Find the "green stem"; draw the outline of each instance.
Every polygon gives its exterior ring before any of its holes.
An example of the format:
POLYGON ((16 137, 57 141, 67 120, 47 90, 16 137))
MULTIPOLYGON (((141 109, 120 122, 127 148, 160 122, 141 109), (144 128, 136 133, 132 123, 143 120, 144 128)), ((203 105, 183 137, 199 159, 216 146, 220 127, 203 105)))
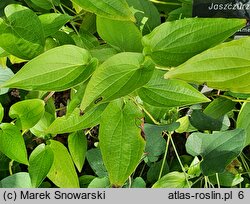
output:
POLYGON ((220 187, 220 182, 218 173, 216 173, 216 178, 218 186, 219 189, 220 187))
POLYGON ((141 171, 139 175, 139 177, 142 177, 142 175, 146 166, 146 163, 144 163, 141 171))
POLYGON ((10 175, 13 175, 12 168, 14 160, 11 160, 9 163, 9 171, 10 175))
POLYGON ((164 155, 161 167, 159 175, 158 180, 162 177, 163 170, 165 165, 167 154, 169 146, 170 141, 170 137, 168 137, 166 146, 164 155))
POLYGON ((206 176, 205 175, 204 180, 205 182, 204 187, 207 188, 208 188, 208 177, 206 176))
POLYGON ((67 6, 63 4, 60 4, 60 5, 70 11, 76 15, 77 13, 73 10, 67 6))
POLYGON ((187 183, 189 187, 190 189, 191 187, 191 186, 188 180, 188 174, 187 176, 186 171, 183 165, 179 156, 175 145, 171 136, 170 134, 170 136, 168 135, 170 138, 170 140, 171 142, 176 155, 179 163, 181 167, 185 177, 187 183))
POLYGON ((183 5, 181 3, 167 2, 160 1, 156 0, 149 0, 153 3, 161 4, 168 5, 179 6, 183 5))
POLYGON ((247 171, 245 172, 248 172, 248 175, 250 179, 250 169, 248 164, 244 157, 243 153, 241 153, 240 156, 241 160, 245 170, 247 171))
POLYGON ((160 125, 160 123, 154 119, 154 118, 143 106, 136 102, 139 107, 144 111, 153 122, 154 124, 159 125, 160 125))
POLYGON ((250 100, 238 99, 233 98, 229 96, 221 95, 219 96, 225 98, 226 98, 234 102, 250 102, 250 100))

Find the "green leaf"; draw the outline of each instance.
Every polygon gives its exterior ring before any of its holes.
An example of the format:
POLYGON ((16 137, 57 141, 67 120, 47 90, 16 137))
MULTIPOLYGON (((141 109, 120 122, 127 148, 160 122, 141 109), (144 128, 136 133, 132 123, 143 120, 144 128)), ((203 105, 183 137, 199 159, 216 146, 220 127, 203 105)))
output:
POLYGON ((97 30, 100 37, 109 44, 121 52, 141 52, 142 50, 142 46, 141 41, 142 35, 141 33, 134 23, 130 21, 123 21, 113 20, 101 17, 97 17, 96 22, 97 26, 97 30))
POLYGON ((11 124, 7 123, 3 123, 1 124, 0 125, 0 151, 5 154, 5 155, 11 159, 16 161, 20 163, 28 165, 28 161, 26 148, 23 137, 22 136, 18 128, 15 126, 11 124))
POLYGON ((104 163, 109 175, 110 183, 114 186, 118 187, 122 186, 131 174, 133 173, 140 161, 145 147, 145 142, 141 135, 141 129, 137 125, 140 121, 142 114, 138 108, 132 101, 128 101, 124 105, 123 100, 119 100, 114 101, 109 104, 102 116, 102 119, 100 125, 99 140, 99 144, 103 158, 104 163))
POLYGON ((57 6, 58 4, 59 6, 60 0, 30 0, 33 4, 43 9, 48 10, 52 9, 54 4, 55 5, 57 6))
POLYGON ((14 77, 7 81, 3 86, 8 87, 18 88, 28 90, 51 91, 60 91, 65 90, 83 82, 89 78, 92 73, 95 69, 97 64, 96 60, 91 58, 90 54, 87 50, 77 47, 73 45, 65 45, 51 49, 25 64, 20 71, 16 73, 14 77))
POLYGON ((156 162, 158 159, 165 151, 166 146, 166 142, 162 135, 162 132, 165 131, 174 131, 172 130, 178 127, 178 124, 176 123, 173 124, 160 126, 158 126, 150 124, 144 124, 144 130, 146 139, 146 143, 145 152, 150 162, 156 162))
POLYGON ((2 122, 4 115, 4 109, 1 103, 0 104, 0 124, 2 122))
MULTIPOLYGON (((7 68, 2 69, 0 65, 0 85, 8 80, 12 77, 14 76, 14 74, 11 69, 7 68)), ((2 95, 8 92, 9 89, 7 88, 0 88, 0 95, 2 95)))
POLYGON ((40 21, 34 12, 26 7, 22 6, 18 4, 12 4, 5 7, 6 20, 0 19, 0 45, 4 50, 13 55, 22 59, 26 59, 28 60, 33 58, 40 54, 44 51, 44 45, 45 41, 44 36, 43 29, 40 21))
MULTIPOLYGON (((218 175, 219 181, 221 186, 230 187, 236 187, 236 185, 240 184, 245 179, 240 175, 242 174, 237 174, 235 175, 231 173, 226 171, 226 172, 219 174, 218 175)), ((214 175, 209 177, 209 181, 214 184, 217 184, 217 180, 216 175, 214 175)))
POLYGON ((160 19, 160 15, 157 9, 152 2, 151 2, 147 0, 136 0, 138 1, 132 0, 126 0, 131 10, 133 10, 134 15, 136 19, 136 23, 138 27, 139 27, 143 34, 146 34, 150 32, 161 23, 160 19))
POLYGON ((194 159, 190 165, 188 169, 188 172, 187 172, 189 176, 193 177, 191 178, 198 177, 199 177, 201 173, 200 165, 200 161, 198 157, 194 157, 194 159))
POLYGON ((100 63, 102 63, 108 59, 109 58, 115 55, 116 53, 117 55, 117 50, 115 50, 115 49, 111 47, 106 45, 101 45, 103 46, 100 46, 90 50, 91 55, 99 60, 100 63))
POLYGON ((245 25, 246 21, 243 19, 229 19, 215 18, 211 19, 199 18, 189 18, 185 19, 169 22, 164 23, 157 27, 148 35, 144 36, 142 41, 144 46, 144 53, 149 56, 158 64, 164 66, 176 66, 181 64, 190 58, 207 49, 222 42, 232 35, 241 28, 245 25))
POLYGON ((237 119, 237 125, 236 123, 237 128, 243 128, 246 132, 246 139, 245 146, 249 145, 250 143, 250 119, 249 121, 250 113, 250 103, 246 102, 242 105, 242 106, 237 119))
POLYGON ((53 163, 54 157, 52 149, 48 146, 45 146, 45 144, 41 144, 35 148, 32 152, 29 159, 29 164, 28 171, 30 175, 32 186, 34 188, 39 187, 42 182, 46 177, 49 172, 51 167, 53 163))
POLYGON ((95 176, 91 175, 84 175, 80 177, 79 178, 80 188, 87 188, 89 184, 90 184, 92 180, 96 178, 95 176))
POLYGON ((108 174, 103 162, 103 161, 100 149, 98 148, 94 148, 89 150, 88 149, 86 156, 88 162, 92 169, 98 177, 104 177, 108 176, 108 174))
POLYGON ((45 109, 44 108, 45 104, 43 100, 39 99, 28 99, 30 100, 26 100, 18 102, 11 106, 9 112, 9 116, 13 119, 17 119, 15 124, 23 130, 29 129, 30 128, 37 124, 44 114, 45 109))
POLYGON ((48 133, 46 131, 48 128, 52 123, 55 119, 55 116, 47 112, 46 111, 40 120, 39 120, 37 124, 35 125, 30 129, 31 133, 35 135, 36 137, 40 137, 46 139, 46 138, 48 135, 48 133))
POLYGON ((68 137, 68 145, 69 151, 76 166, 79 172, 81 172, 85 160, 85 156, 87 151, 87 139, 83 131, 76 131, 78 132, 71 133, 68 137))
POLYGON ((215 131, 220 131, 223 125, 222 120, 216 119, 213 118, 205 114, 199 110, 193 110, 193 111, 189 120, 192 126, 202 131, 206 130, 215 131))
POLYGON ((201 169, 203 174, 207 176, 207 175, 211 175, 217 173, 223 173, 227 165, 231 162, 240 154, 244 147, 245 143, 246 135, 244 129, 237 129, 223 132, 219 132, 211 134, 197 133, 193 133, 189 136, 187 140, 186 145, 187 152, 193 156, 201 155, 203 159, 201 163, 201 169))
POLYGON ((21 172, 17 173, 7 177, 0 181, 0 188, 32 188, 31 180, 29 174, 29 173, 24 172, 21 172))
POLYGON ((85 10, 96 14, 98 16, 112 19, 123 20, 128 20, 135 21, 134 17, 128 6, 126 2, 126 0, 120 0, 116 1, 110 0, 71 0, 72 2, 77 4, 85 10))
POLYGON ((165 74, 165 78, 175 78, 182 79, 189 82, 193 82, 199 84, 205 84, 211 88, 214 88, 222 90, 229 90, 233 92, 250 93, 250 83, 248 79, 250 76, 249 70, 250 64, 249 56, 250 54, 250 38, 246 37, 241 39, 221 44, 202 53, 192 58, 183 64, 176 68, 171 70, 165 74))
POLYGON ((105 109, 107 105, 108 104, 100 104, 100 105, 89 110, 83 115, 81 115, 81 109, 77 108, 68 116, 64 116, 56 118, 56 119, 49 127, 46 131, 47 133, 56 134, 68 133, 73 132, 84 129, 93 127, 99 124, 101 115, 105 109))
POLYGON ((223 116, 233 109, 237 103, 225 98, 218 98, 214 100, 205 108, 206 109, 202 112, 209 116, 215 119, 217 119, 223 116))
POLYGON ((50 140, 50 144, 49 145, 53 152, 54 156, 54 161, 50 170, 47 176, 55 185, 61 188, 79 188, 79 183, 78 178, 73 162, 69 153, 65 146, 59 142, 58 141, 50 140))
POLYGON ((192 86, 183 81, 171 79, 167 80, 163 78, 163 72, 159 70, 155 71, 153 76, 149 82, 138 90, 138 94, 143 101, 151 105, 158 107, 176 107, 189 105, 199 103, 207 102, 211 101, 207 98, 196 89, 192 86))
POLYGON ((105 177, 101 178, 97 178, 93 179, 89 185, 88 184, 88 188, 109 188, 110 186, 109 178, 108 177, 105 177))
POLYGON ((170 173, 169 173, 164 176, 153 185, 152 188, 188 188, 189 186, 186 180, 185 175, 184 173, 176 172, 172 172, 170 173))
POLYGON ((65 14, 53 13, 47 13, 39 16, 39 21, 40 19, 44 32, 44 36, 47 37, 53 34, 54 34, 64 25, 71 19, 71 16, 65 14))
POLYGON ((149 81, 153 73, 154 65, 150 59, 145 59, 142 54, 136 53, 124 52, 113 56, 108 59, 101 65, 97 69, 94 73, 90 80, 88 84, 80 107, 83 111, 88 107, 94 106, 97 104, 107 102, 126 95, 141 87, 149 81))
POLYGON ((132 183, 131 188, 146 188, 146 182, 142 179, 144 178, 138 177, 134 179, 132 183))

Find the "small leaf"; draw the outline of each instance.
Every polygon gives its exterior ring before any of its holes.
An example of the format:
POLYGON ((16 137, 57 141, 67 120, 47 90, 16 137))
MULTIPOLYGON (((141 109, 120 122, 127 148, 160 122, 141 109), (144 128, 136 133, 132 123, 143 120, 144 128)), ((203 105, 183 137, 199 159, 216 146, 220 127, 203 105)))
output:
POLYGON ((0 45, 4 50, 13 55, 22 59, 26 59, 28 60, 33 58, 40 54, 44 51, 44 44, 45 42, 44 35, 41 23, 37 16, 33 11, 26 7, 22 6, 18 4, 11 4, 5 7, 6 20, 0 19, 0 45))
POLYGON ((20 163, 28 165, 28 161, 26 148, 23 137, 22 136, 18 128, 15 126, 11 124, 7 123, 3 123, 1 124, 0 125, 0 151, 5 154, 5 155, 11 159, 16 161, 20 163))
POLYGON ((169 173, 164 176, 153 185, 152 188, 188 188, 189 186, 186 180, 185 175, 184 173, 176 172, 172 172, 170 173, 169 173))
POLYGON ((73 161, 75 164, 79 172, 81 172, 84 163, 85 157, 85 155, 87 151, 87 140, 85 134, 82 132, 84 131, 76 131, 78 132, 71 133, 68 137, 68 145, 69 151, 72 157, 73 161))
POLYGON ((83 82, 87 80, 95 69, 97 64, 96 60, 91 58, 90 54, 87 50, 77 47, 73 45, 65 45, 51 49, 35 58, 23 66, 21 70, 16 73, 14 77, 7 81, 3 86, 8 87, 18 88, 28 90, 51 91, 60 91, 65 90, 83 82))
POLYGON ((72 2, 77 4, 85 10, 96 14, 98 16, 112 19, 123 20, 130 20, 135 21, 134 17, 128 6, 126 2, 126 0, 121 0, 117 1, 109 0, 71 0, 72 2))
POLYGON ((169 22, 164 23, 157 27, 148 35, 144 36, 142 41, 144 46, 144 53, 152 58, 154 61, 156 63, 163 66, 177 66, 181 64, 190 58, 205 50, 222 42, 232 35, 241 28, 245 26, 246 22, 244 19, 231 19, 215 18, 211 19, 199 18, 187 18, 180 20, 169 22))
POLYGON ((94 178, 89 185, 88 188, 109 188, 110 186, 109 178, 108 177, 105 177, 101 178, 94 178))
POLYGON ((39 187, 42 182, 45 178, 49 172, 51 167, 53 163, 54 157, 53 152, 49 146, 45 146, 45 144, 41 144, 35 148, 32 152, 29 159, 29 164, 28 170, 30 175, 32 186, 33 187, 39 187))
POLYGON ((249 57, 250 53, 250 37, 246 37, 241 39, 221 44, 202 53, 192 58, 183 64, 176 68, 171 70, 165 74, 165 78, 175 78, 199 84, 205 84, 211 88, 223 90, 229 90, 233 92, 246 93, 250 93, 250 84, 249 80, 250 75, 249 71, 250 63, 249 57))
POLYGON ((49 146, 52 150, 54 155, 54 161, 50 170, 47 176, 54 184, 61 188, 79 188, 79 183, 78 178, 73 162, 69 153, 65 146, 59 142, 57 141, 52 140, 48 141, 50 142, 49 146))
POLYGON ((167 80, 163 78, 163 72, 161 71, 155 71, 154 75, 148 83, 139 89, 138 90, 138 94, 143 101, 151 105, 158 107, 176 107, 189 105, 199 103, 208 102, 211 101, 207 98, 196 89, 190 85, 183 81, 171 79, 172 80, 167 80))
MULTIPOLYGON (((0 65, 0 85, 8 80, 12 77, 14 76, 14 73, 10 70, 12 69, 6 68, 2 69, 0 65)), ((0 88, 0 95, 2 95, 8 92, 9 89, 7 88, 0 88)))
POLYGON ((246 132, 246 139, 245 146, 249 145, 250 143, 250 119, 249 121, 250 113, 250 103, 246 102, 242 105, 242 106, 237 119, 237 128, 243 128, 246 132))
POLYGON ((97 104, 107 102, 126 95, 141 87, 149 81, 153 73, 154 65, 150 59, 145 59, 143 55, 138 53, 123 52, 125 53, 120 53, 108 59, 101 65, 98 68, 94 73, 89 82, 86 89, 81 105, 81 109, 84 110, 88 107, 94 106, 97 104))
POLYGON ((99 124, 100 122, 100 118, 107 105, 108 104, 100 104, 100 105, 89 110, 83 115, 81 115, 81 109, 77 108, 68 116, 64 116, 56 118, 56 119, 49 127, 46 131, 47 133, 56 134, 70 133, 84 129, 93 127, 99 124))
POLYGON ((44 36, 47 37, 51 35, 56 33, 62 26, 68 22, 71 18, 69 15, 56 13, 47 13, 39 16, 39 20, 41 21, 44 32, 44 36))
POLYGON ((186 145, 187 152, 193 156, 202 155, 203 159, 201 163, 201 170, 204 175, 211 175, 217 173, 223 173, 227 165, 240 154, 245 144, 246 135, 244 129, 237 129, 223 132, 219 132, 211 134, 197 133, 193 133, 189 136, 187 140, 186 145))
POLYGON ((132 183, 131 188, 146 188, 146 182, 142 179, 144 178, 138 177, 134 179, 132 183))
POLYGON ((134 23, 130 21, 123 21, 113 20, 101 17, 97 17, 97 29, 99 36, 109 44, 121 52, 141 52, 142 50, 142 46, 141 41, 142 35, 141 33, 134 23))
POLYGON ((89 150, 88 149, 86 156, 88 162, 92 169, 98 177, 104 177, 108 176, 107 171, 103 163, 103 161, 100 149, 98 148, 94 148, 89 150))
POLYGON ((12 119, 16 118, 16 125, 22 129, 23 131, 32 127, 41 119, 44 114, 45 109, 44 108, 45 104, 43 100, 39 99, 28 99, 30 100, 26 100, 18 102, 11 106, 9 111, 9 115, 12 119))
POLYGON ((113 101, 109 104, 102 116, 102 119, 100 125, 99 140, 99 144, 101 151, 104 163, 109 175, 110 183, 114 186, 119 187, 123 185, 130 175, 134 172, 140 161, 145 147, 145 142, 141 135, 141 129, 137 125, 140 121, 142 114, 138 108, 133 102, 129 101, 124 104, 121 99, 113 101))
POLYGON ((32 188, 31 180, 29 174, 29 173, 24 172, 21 172, 17 173, 7 177, 0 181, 0 188, 32 188))

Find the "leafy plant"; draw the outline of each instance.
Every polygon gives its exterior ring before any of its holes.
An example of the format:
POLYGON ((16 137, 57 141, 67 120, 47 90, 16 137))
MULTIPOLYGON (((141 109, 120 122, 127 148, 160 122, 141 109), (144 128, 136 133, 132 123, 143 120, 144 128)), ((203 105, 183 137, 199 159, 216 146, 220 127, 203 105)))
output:
POLYGON ((250 92, 249 71, 250 65, 249 56, 250 37, 245 37, 234 41, 233 35, 247 24, 245 19, 204 18, 191 18, 191 0, 165 1, 143 0, 84 0, 48 0, 44 1, 32 0, 14 0, 9 3, 0 3, 0 187, 34 188, 38 187, 87 188, 104 188, 109 187, 142 188, 150 187, 157 188, 217 187, 249 187, 250 172, 249 165, 250 124, 248 118, 250 113, 249 102, 250 92))

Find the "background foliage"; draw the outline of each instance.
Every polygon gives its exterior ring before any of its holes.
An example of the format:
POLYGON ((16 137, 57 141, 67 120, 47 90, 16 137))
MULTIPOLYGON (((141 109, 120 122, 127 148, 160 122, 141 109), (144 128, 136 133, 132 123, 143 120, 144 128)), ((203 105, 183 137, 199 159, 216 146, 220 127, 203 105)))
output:
POLYGON ((233 35, 247 24, 245 19, 203 18, 192 18, 192 0, 71 0, 8 0, 0 2, 0 187, 24 187, 100 188, 113 187, 136 188, 231 187, 249 187, 250 108, 249 104, 250 90, 249 73, 250 37, 245 37, 234 41, 233 35))

